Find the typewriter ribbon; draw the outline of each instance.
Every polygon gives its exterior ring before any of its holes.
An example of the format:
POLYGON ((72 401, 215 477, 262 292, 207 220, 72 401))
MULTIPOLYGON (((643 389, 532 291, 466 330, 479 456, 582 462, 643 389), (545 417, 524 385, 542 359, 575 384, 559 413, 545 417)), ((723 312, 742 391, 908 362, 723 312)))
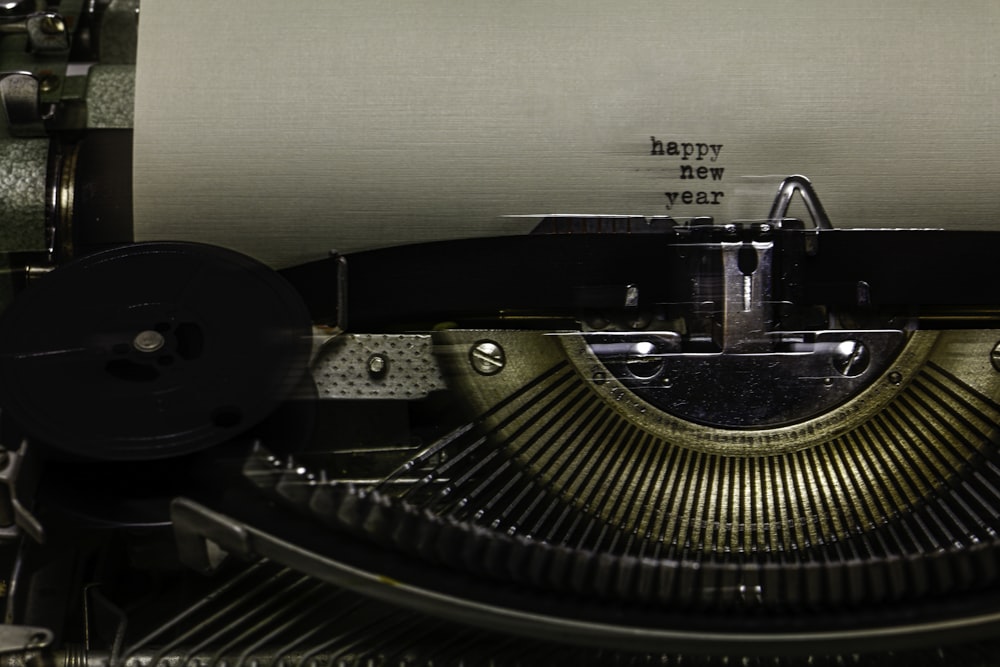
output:
POLYGON ((174 456, 218 444, 264 419, 292 391, 305 372, 310 348, 310 320, 301 299, 280 277, 256 261, 226 249, 191 243, 153 243, 102 251, 63 266, 35 284, 4 312, 0 325, 1 402, 6 412, 33 436, 81 457, 108 459, 147 459, 174 456))

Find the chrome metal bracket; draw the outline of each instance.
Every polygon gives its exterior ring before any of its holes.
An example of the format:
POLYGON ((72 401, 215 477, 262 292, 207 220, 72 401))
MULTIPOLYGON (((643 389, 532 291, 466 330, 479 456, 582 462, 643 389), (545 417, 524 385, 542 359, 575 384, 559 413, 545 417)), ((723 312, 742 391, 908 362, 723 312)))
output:
POLYGON ((29 484, 35 477, 32 464, 33 459, 29 453, 28 442, 24 440, 17 452, 0 448, 0 542, 17 538, 22 530, 38 543, 45 542, 45 532, 43 526, 27 507, 31 503, 24 500, 29 494, 25 491, 26 479, 29 484))
POLYGON ((33 74, 25 72, 0 73, 0 102, 11 136, 18 137, 36 137, 47 136, 44 121, 53 116, 55 111, 54 104, 44 109, 40 99, 40 82, 33 74))
POLYGON ((777 194, 768 217, 771 223, 779 227, 786 216, 788 208, 793 197, 796 192, 800 194, 816 229, 832 229, 833 227, 809 179, 801 175, 793 175, 784 179, 779 186, 777 194))
POLYGON ((44 649, 52 643, 53 637, 52 631, 45 628, 17 625, 0 624, 0 654, 28 652, 44 649))

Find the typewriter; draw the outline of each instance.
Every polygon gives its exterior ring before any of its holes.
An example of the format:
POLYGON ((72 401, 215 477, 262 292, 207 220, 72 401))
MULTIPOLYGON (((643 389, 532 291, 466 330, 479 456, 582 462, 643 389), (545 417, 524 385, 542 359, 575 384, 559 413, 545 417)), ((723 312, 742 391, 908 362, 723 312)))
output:
POLYGON ((50 3, 28 0, 0 6, 4 126, 1 238, 4 268, 0 307, 0 558, 6 618, 0 628, 0 657, 8 667, 331 667, 343 665, 990 665, 1000 663, 1000 471, 1000 232, 840 228, 821 205, 822 184, 790 174, 753 222, 638 216, 544 215, 528 234, 417 243, 350 253, 319 253, 310 261, 277 269, 222 245, 171 240, 135 242, 132 233, 130 104, 138 6, 135 0, 50 3))

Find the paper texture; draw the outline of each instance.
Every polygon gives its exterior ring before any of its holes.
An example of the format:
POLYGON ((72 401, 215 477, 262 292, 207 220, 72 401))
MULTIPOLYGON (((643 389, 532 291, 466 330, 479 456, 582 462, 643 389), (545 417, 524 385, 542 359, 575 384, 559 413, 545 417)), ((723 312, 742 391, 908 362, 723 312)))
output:
POLYGON ((1000 2, 678 2, 659 0, 540 2, 433 1, 429 2, 258 0, 143 0, 137 70, 134 191, 137 239, 190 239, 226 245, 278 266, 371 247, 452 237, 522 232, 533 224, 517 215, 559 213, 713 216, 719 221, 765 217, 780 177, 798 172, 811 178, 835 226, 994 227, 1000 217, 1000 46, 1000 2))

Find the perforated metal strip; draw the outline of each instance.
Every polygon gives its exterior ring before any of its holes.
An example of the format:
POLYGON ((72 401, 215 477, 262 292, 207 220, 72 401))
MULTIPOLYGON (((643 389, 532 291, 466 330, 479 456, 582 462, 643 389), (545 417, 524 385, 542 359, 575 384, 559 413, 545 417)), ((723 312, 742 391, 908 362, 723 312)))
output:
POLYGON ((313 367, 313 374, 319 397, 327 399, 395 399, 410 400, 425 397, 431 392, 445 388, 444 380, 433 355, 431 337, 426 335, 379 334, 344 334, 330 340, 319 353, 313 367))

